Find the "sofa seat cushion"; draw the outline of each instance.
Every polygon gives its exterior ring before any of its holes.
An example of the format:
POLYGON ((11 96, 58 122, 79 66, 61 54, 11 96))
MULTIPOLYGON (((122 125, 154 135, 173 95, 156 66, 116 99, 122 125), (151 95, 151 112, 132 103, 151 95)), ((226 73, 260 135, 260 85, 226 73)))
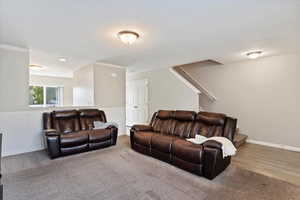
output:
POLYGON ((112 139, 111 138, 111 130, 109 129, 94 129, 96 130, 91 130, 89 133, 89 142, 91 143, 95 143, 102 142, 108 140, 112 139))
POLYGON ((87 131, 78 131, 80 132, 75 132, 66 134, 62 134, 60 137, 61 146, 62 148, 67 147, 72 147, 81 145, 86 144, 87 144, 89 139, 87 131))
POLYGON ((178 139, 174 141, 172 147, 172 155, 182 160, 196 164, 201 164, 203 159, 203 147, 202 145, 194 144, 190 142, 183 139, 178 139))
POLYGON ((103 141, 95 143, 89 143, 89 149, 91 150, 103 148, 107 147, 111 145, 111 141, 110 140, 106 140, 104 141, 103 141))
POLYGON ((153 136, 151 142, 151 148, 165 153, 171 153, 171 149, 173 141, 177 139, 178 137, 170 135, 157 134, 153 136))
POLYGON ((61 150, 61 154, 64 155, 68 155, 78 153, 83 152, 88 150, 88 144, 82 144, 82 145, 71 147, 64 147, 59 150, 61 150))
POLYGON ((151 140, 152 136, 158 134, 154 132, 138 131, 140 132, 135 132, 133 136, 134 138, 135 143, 136 143, 143 146, 150 148, 151 144, 151 140))

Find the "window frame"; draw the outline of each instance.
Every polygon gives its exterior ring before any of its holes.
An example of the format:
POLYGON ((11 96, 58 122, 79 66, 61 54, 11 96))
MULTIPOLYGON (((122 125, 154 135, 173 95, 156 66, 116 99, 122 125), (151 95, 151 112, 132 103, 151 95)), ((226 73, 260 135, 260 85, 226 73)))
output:
MULTIPOLYGON (((63 106, 64 101, 64 86, 52 85, 48 85, 34 84, 30 84, 29 87, 43 87, 43 104, 29 104, 30 107, 52 107, 63 106), (58 95, 59 103, 57 104, 46 104, 47 101, 46 96, 47 98, 46 89, 49 88, 58 88, 59 91, 57 92, 59 93, 58 95)), ((29 94, 30 96, 30 93, 29 94)))

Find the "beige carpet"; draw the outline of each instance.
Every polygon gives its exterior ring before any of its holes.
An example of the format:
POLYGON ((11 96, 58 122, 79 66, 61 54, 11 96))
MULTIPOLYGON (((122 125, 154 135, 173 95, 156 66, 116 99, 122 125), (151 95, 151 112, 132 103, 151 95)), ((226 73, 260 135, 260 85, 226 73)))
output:
POLYGON ((44 159, 40 164, 36 164, 32 167, 12 172, 5 173, 3 178, 4 188, 4 200, 101 200, 169 200, 235 200, 261 199, 266 200, 300 200, 300 188, 285 182, 254 173, 231 165, 227 170, 212 181, 194 175, 155 159, 135 152, 129 148, 129 144, 128 137, 123 137, 116 146, 105 149, 62 158, 55 160, 44 159))

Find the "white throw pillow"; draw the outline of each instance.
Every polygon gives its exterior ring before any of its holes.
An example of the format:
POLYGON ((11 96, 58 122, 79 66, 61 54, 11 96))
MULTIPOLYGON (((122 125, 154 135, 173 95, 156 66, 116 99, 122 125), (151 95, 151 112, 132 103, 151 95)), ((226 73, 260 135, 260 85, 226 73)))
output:
POLYGON ((94 121, 94 129, 102 129, 105 123, 101 121, 94 121))

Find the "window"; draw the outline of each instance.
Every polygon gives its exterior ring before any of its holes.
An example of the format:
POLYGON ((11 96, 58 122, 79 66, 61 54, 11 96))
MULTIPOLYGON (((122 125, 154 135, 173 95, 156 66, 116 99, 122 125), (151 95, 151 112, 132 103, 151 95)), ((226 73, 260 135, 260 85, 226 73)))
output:
POLYGON ((30 86, 29 100, 29 104, 32 106, 53 106, 62 105, 63 103, 63 87, 39 86, 30 86))
POLYGON ((40 86, 30 86, 29 103, 31 105, 43 105, 44 103, 44 88, 40 86))

